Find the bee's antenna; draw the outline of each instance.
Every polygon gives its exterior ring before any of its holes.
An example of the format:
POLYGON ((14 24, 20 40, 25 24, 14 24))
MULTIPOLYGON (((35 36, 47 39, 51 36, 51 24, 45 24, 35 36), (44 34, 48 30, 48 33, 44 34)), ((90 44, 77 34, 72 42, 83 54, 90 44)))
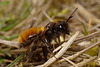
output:
POLYGON ((69 17, 66 22, 66 23, 74 16, 72 16, 76 11, 78 8, 76 8, 69 17))

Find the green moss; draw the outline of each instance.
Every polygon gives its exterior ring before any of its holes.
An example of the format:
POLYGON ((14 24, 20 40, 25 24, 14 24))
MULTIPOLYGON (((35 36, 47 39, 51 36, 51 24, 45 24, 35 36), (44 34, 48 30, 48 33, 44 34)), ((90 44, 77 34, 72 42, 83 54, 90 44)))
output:
POLYGON ((97 56, 97 51, 98 47, 95 47, 91 49, 86 52, 85 53, 91 56, 97 56))
POLYGON ((91 62, 86 66, 89 67, 96 67, 96 62, 94 61, 95 62, 91 62))
POLYGON ((56 15, 61 16, 62 16, 66 14, 68 12, 68 8, 64 8, 64 9, 56 15))

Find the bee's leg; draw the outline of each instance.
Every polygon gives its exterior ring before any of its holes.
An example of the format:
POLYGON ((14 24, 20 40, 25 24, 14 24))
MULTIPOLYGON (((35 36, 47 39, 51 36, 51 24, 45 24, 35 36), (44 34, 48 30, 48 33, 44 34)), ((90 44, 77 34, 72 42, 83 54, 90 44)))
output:
POLYGON ((51 56, 54 56, 56 58, 54 55, 54 54, 51 48, 47 43, 46 46, 48 50, 51 54, 51 56))
POLYGON ((55 35, 54 40, 56 43, 57 44, 53 44, 53 50, 59 46, 60 44, 60 37, 58 33, 57 33, 54 35, 54 37, 55 35))
POLYGON ((60 38, 60 34, 58 32, 57 36, 58 40, 58 45, 61 45, 60 38))
POLYGON ((45 39, 44 43, 47 48, 48 51, 51 52, 52 52, 52 50, 50 42, 51 42, 50 38, 47 38, 45 35, 45 39))
POLYGON ((27 62, 30 60, 30 57, 31 59, 34 53, 37 48, 38 43, 37 45, 38 40, 37 38, 34 42, 34 46, 33 44, 32 47, 28 48, 31 49, 30 53, 28 55, 26 63, 27 62))
POLYGON ((47 53, 48 55, 47 48, 46 47, 42 47, 43 53, 45 60, 46 62, 47 60, 47 53))
POLYGON ((65 43, 65 34, 63 34, 63 37, 65 43))
POLYGON ((45 59, 46 62, 47 60, 47 54, 48 52, 52 53, 51 45, 46 37, 43 41, 41 38, 42 44, 43 42, 43 47, 42 48, 45 59))
POLYGON ((52 53, 52 50, 50 42, 49 43, 48 39, 45 38, 45 46, 46 46, 48 51, 51 53, 52 53))
POLYGON ((48 42, 44 43, 46 44, 47 49, 51 54, 53 56, 57 59, 55 56, 51 47, 51 44, 48 42))
POLYGON ((45 44, 47 48, 50 53, 52 52, 51 44, 49 42, 45 43, 45 44))

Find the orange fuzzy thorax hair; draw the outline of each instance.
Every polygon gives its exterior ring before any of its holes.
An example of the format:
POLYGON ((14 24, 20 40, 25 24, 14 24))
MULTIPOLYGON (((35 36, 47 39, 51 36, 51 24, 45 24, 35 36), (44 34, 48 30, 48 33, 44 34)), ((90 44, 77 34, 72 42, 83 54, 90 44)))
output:
POLYGON ((44 30, 44 27, 33 27, 31 28, 26 30, 22 33, 20 34, 18 39, 20 44, 21 43, 22 43, 27 40, 28 36, 35 34, 38 34, 44 30))

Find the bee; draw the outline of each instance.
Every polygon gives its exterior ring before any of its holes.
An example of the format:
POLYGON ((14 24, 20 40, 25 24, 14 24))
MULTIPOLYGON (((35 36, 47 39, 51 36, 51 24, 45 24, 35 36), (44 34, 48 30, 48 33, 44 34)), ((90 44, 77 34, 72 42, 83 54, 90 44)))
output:
POLYGON ((62 35, 65 41, 65 35, 68 34, 69 36, 69 30, 70 32, 67 22, 74 16, 72 16, 75 12, 77 9, 78 8, 76 8, 69 17, 66 21, 62 21, 52 22, 48 23, 46 26, 40 27, 33 27, 24 31, 25 32, 21 33, 18 39, 19 39, 19 43, 20 47, 26 47, 30 46, 27 50, 31 52, 29 52, 27 58, 28 56, 28 60, 31 58, 38 47, 40 45, 41 45, 43 49, 43 53, 45 58, 45 62, 47 59, 47 54, 48 52, 52 53, 52 46, 51 41, 54 39, 57 43, 56 39, 58 38, 58 44, 60 44, 60 35, 62 35))

